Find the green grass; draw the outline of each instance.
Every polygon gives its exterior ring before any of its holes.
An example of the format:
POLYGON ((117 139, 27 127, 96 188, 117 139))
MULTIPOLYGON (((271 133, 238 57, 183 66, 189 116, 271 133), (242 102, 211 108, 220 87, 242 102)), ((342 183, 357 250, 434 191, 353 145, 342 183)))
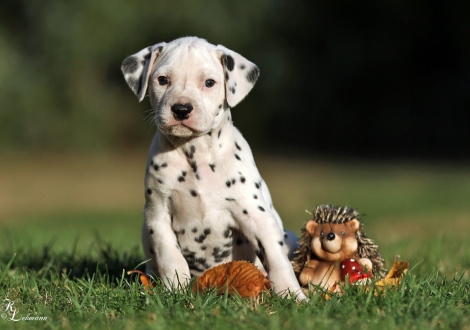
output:
MULTIPOLYGON (((140 172, 140 162, 124 163, 126 158, 120 157, 118 167, 109 181, 121 180, 123 191, 118 192, 122 207, 112 202, 113 194, 108 194, 101 210, 97 202, 87 209, 88 199, 67 206, 67 198, 59 196, 56 208, 51 197, 41 196, 44 204, 24 211, 12 198, 3 221, 0 212, 0 308, 3 313, 8 299, 15 302, 14 306, 22 316, 47 317, 47 321, 12 321, 0 318, 0 328, 67 329, 166 329, 278 329, 470 329, 470 245, 467 237, 470 230, 470 170, 464 167, 397 164, 341 164, 300 160, 292 161, 269 158, 258 159, 258 164, 271 190, 276 205, 288 228, 298 231, 309 215, 303 211, 321 203, 330 203, 355 207, 367 215, 363 219, 367 234, 374 239, 389 267, 396 253, 411 264, 412 269, 399 287, 377 296, 354 287, 347 288, 346 293, 327 301, 314 295, 309 303, 297 304, 294 300, 267 293, 256 300, 210 294, 196 295, 186 289, 169 291, 158 285, 150 296, 141 286, 136 277, 126 275, 124 271, 140 267, 144 258, 140 245, 140 229, 142 218, 141 201, 134 196, 140 187, 129 189, 129 197, 125 194, 127 185, 133 184, 138 174, 132 174, 126 180, 124 174, 134 169, 140 172)), ((74 159, 74 168, 61 174, 70 186, 77 169, 89 175, 90 181, 81 181, 82 190, 88 185, 98 189, 107 181, 101 177, 107 173, 101 167, 116 160, 99 160, 99 175, 92 174, 95 169, 92 160, 81 164, 74 159), (96 177, 100 177, 104 183, 96 184, 96 177)), ((18 176, 7 179, 25 185, 31 181, 38 187, 49 185, 57 167, 52 166, 51 173, 33 173, 37 181, 24 176, 28 169, 9 171, 9 167, 0 165, 4 179, 16 171, 18 176)), ((54 192, 60 190, 62 180, 56 180, 58 186, 45 189, 54 192)))
POLYGON ((141 257, 139 251, 119 252, 104 244, 100 249, 99 255, 91 257, 84 255, 78 256, 72 252, 52 253, 47 249, 20 249, 16 255, 5 251, 2 255, 2 276, 0 283, 3 296, 15 301, 15 306, 21 315, 48 317, 47 321, 14 322, 6 320, 0 321, 3 327, 45 328, 144 329, 148 328, 165 329, 223 329, 230 328, 271 329, 299 329, 304 327, 319 329, 343 329, 348 328, 375 329, 379 326, 385 329, 461 329, 467 327, 470 321, 470 284, 459 275, 454 277, 445 277, 437 271, 419 272, 411 271, 405 278, 401 286, 378 296, 373 295, 373 291, 366 292, 356 287, 348 287, 345 294, 326 301, 314 295, 310 302, 298 305, 291 299, 265 293, 258 300, 242 299, 237 297, 217 296, 213 294, 197 295, 186 289, 169 291, 158 285, 150 295, 141 287, 135 277, 125 275, 122 268, 129 269, 137 265, 141 257), (13 262, 9 269, 8 254, 13 262))

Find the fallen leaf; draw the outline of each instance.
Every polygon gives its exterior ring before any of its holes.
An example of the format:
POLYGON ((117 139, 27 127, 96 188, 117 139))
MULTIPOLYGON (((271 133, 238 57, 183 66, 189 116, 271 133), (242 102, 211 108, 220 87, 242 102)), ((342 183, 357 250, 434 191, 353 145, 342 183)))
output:
POLYGON ((407 272, 410 266, 408 262, 404 262, 404 261, 399 262, 395 260, 395 261, 392 267, 386 277, 376 282, 375 285, 377 288, 383 290, 384 287, 390 288, 394 286, 398 286, 401 282, 404 276, 407 272))
POLYGON ((155 283, 151 281, 150 277, 149 277, 143 272, 139 270, 129 270, 131 271, 127 271, 127 275, 130 275, 135 273, 140 274, 139 277, 139 279, 142 285, 147 289, 149 294, 152 294, 152 291, 149 290, 150 287, 155 287, 156 285, 155 283))
POLYGON ((404 276, 409 268, 409 266, 410 266, 408 262, 400 261, 401 262, 395 261, 392 267, 389 272, 385 278, 387 279, 394 278, 399 278, 404 276))
POLYGON ((270 289, 270 282, 254 264, 246 261, 234 261, 219 265, 206 271, 194 282, 193 289, 194 292, 205 292, 212 289, 217 290, 218 294, 224 294, 227 290, 229 295, 237 294, 243 297, 256 297, 264 290, 270 289))

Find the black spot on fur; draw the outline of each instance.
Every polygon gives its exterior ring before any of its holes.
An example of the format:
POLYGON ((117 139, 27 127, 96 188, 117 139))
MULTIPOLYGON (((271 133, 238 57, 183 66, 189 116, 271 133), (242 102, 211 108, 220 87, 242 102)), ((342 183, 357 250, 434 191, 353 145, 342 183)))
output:
POLYGON ((259 210, 262 210, 260 211, 265 212, 265 210, 262 206, 258 206, 259 210))
POLYGON ((220 104, 218 108, 221 109, 222 108, 222 104, 220 104))
POLYGON ((182 171, 182 176, 185 177, 187 173, 186 171, 182 171))
POLYGON ((231 182, 233 186, 236 182, 236 179, 232 179, 231 182))
POLYGON ((255 181, 255 186, 258 190, 260 188, 260 184, 256 182, 255 181))
POLYGON ((149 251, 151 254, 155 254, 155 252, 153 248, 150 248, 149 251))
POLYGON ((247 67, 243 64, 240 64, 239 67, 242 71, 243 70, 247 67))
POLYGON ((209 164, 210 167, 213 172, 215 172, 215 164, 209 164))
POLYGON ((245 241, 241 238, 237 238, 236 241, 236 245, 242 245, 244 242, 245 241))
POLYGON ((154 231, 153 229, 150 229, 149 232, 151 235, 155 232, 154 231))
POLYGON ((229 228, 225 230, 223 234, 225 238, 233 237, 232 236, 232 230, 229 228))
POLYGON ((225 252, 224 250, 220 256, 223 258, 227 257, 231 255, 231 250, 225 250, 225 252))
POLYGON ((162 163, 161 166, 163 168, 167 167, 167 163, 162 163))
POLYGON ((259 76, 260 72, 261 71, 257 68, 259 67, 254 66, 246 75, 246 78, 249 82, 254 83, 255 83, 259 76))
POLYGON ((258 198, 257 195, 252 196, 255 198, 253 199, 257 199, 258 198))
POLYGON ((185 181, 185 178, 183 176, 179 176, 178 179, 179 182, 181 182, 185 181))
POLYGON ((221 134, 221 130, 219 130, 218 134, 218 138, 220 138, 221 134))
POLYGON ((197 228, 195 226, 192 230, 193 233, 196 233, 197 232, 197 228))
POLYGON ((241 148, 237 143, 236 141, 235 144, 236 148, 240 151, 243 150, 241 148))
POLYGON ((195 146, 193 145, 192 144, 190 148, 191 154, 194 154, 196 150, 195 146))
POLYGON ((225 258, 231 255, 231 250, 226 250, 220 251, 222 250, 218 247, 215 247, 213 250, 212 254, 213 258, 214 256, 215 262, 222 262, 223 260, 223 258, 225 258))
POLYGON ((205 269, 200 268, 200 266, 205 266, 200 264, 200 262, 202 258, 197 258, 195 252, 191 251, 187 248, 187 247, 183 249, 182 253, 188 264, 189 268, 195 270, 199 271, 203 271, 205 269))
POLYGON ((199 180, 200 180, 200 178, 199 174, 196 174, 196 179, 199 180))
POLYGON ((133 56, 132 56, 125 59, 122 64, 122 71, 125 73, 133 73, 138 69, 139 65, 137 58, 133 56))
POLYGON ((258 248, 255 252, 258 257, 263 264, 264 265, 265 254, 265 250, 263 245, 262 244, 258 238, 257 240, 258 248))
POLYGON ((147 189, 147 194, 150 195, 152 194, 152 190, 151 189, 147 189))
POLYGON ((163 184, 163 181, 161 179, 157 179, 158 183, 163 184))
POLYGON ((196 197, 198 195, 196 191, 194 190, 190 190, 190 194, 194 197, 196 197))
POLYGON ((225 55, 225 62, 226 66, 229 71, 232 71, 234 68, 235 63, 233 57, 229 55, 225 55))
POLYGON ((233 198, 225 198, 225 200, 230 201, 235 201, 235 199, 233 198))
POLYGON ((282 245, 283 247, 284 243, 283 241, 279 241, 278 243, 281 247, 282 245))
POLYGON ((241 160, 241 158, 236 154, 235 153, 235 157, 237 160, 241 160))
POLYGON ((158 171, 159 169, 159 165, 156 164, 153 166, 154 170, 158 171))
POLYGON ((193 172, 197 172, 197 165, 195 161, 192 161, 191 163, 191 167, 193 171, 193 172))
POLYGON ((244 214, 248 214, 248 212, 245 208, 243 211, 244 214))
POLYGON ((188 266, 190 270, 193 270, 199 272, 204 272, 205 268, 198 267, 198 266, 193 263, 188 262, 188 266))
POLYGON ((209 131, 208 134, 210 137, 212 135, 212 131, 209 131))
POLYGON ((231 246, 232 248, 233 243, 231 240, 230 242, 229 242, 225 244, 224 243, 224 247, 230 248, 231 246))
POLYGON ((233 94, 237 93, 236 92, 236 91, 235 87, 231 86, 233 87, 229 87, 229 91, 233 94))
POLYGON ((255 251, 255 252, 257 256, 264 265, 264 253, 263 255, 259 249, 258 249, 256 250, 255 251))
POLYGON ((159 52, 162 52, 163 48, 163 46, 160 46, 157 48, 159 52))
POLYGON ((210 233, 211 235, 211 229, 209 228, 205 228, 202 234, 195 238, 195 241, 199 243, 202 243, 206 238, 210 233))
POLYGON ((246 180, 245 177, 242 176, 240 179, 241 183, 245 183, 246 180))
POLYGON ((229 75, 227 71, 225 74, 225 78, 227 82, 229 79, 229 75))
POLYGON ((227 187, 230 187, 231 185, 231 184, 230 180, 227 180, 226 183, 227 187))
POLYGON ((207 246, 205 245, 201 245, 200 248, 202 250, 206 250, 207 248, 207 246))
POLYGON ((207 235, 202 234, 200 235, 194 239, 196 242, 201 243, 205 240, 206 236, 207 235))

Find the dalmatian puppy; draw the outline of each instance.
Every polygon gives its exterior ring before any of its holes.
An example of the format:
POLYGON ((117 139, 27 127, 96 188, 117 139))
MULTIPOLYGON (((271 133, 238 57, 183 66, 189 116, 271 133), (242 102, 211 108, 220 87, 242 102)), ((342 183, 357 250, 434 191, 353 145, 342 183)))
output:
POLYGON ((191 277, 200 275, 206 270, 221 263, 233 260, 248 260, 265 270, 277 293, 295 293, 299 299, 306 299, 300 289, 287 255, 295 249, 297 240, 293 233, 284 233, 281 220, 273 207, 270 194, 256 167, 249 145, 232 123, 230 108, 236 106, 251 90, 259 75, 258 67, 237 53, 221 45, 215 46, 197 37, 184 37, 168 43, 163 42, 146 48, 124 60, 122 70, 126 81, 139 100, 143 100, 147 90, 158 129, 150 148, 146 169, 144 221, 142 235, 144 251, 149 260, 146 270, 147 274, 159 276, 168 288, 172 288, 175 284, 183 283, 191 277))

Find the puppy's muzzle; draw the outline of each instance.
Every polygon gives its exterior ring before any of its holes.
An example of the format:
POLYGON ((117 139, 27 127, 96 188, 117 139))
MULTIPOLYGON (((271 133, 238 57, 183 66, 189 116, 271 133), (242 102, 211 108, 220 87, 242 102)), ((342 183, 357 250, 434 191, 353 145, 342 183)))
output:
POLYGON ((191 113, 193 109, 192 105, 188 103, 184 104, 180 104, 178 103, 171 106, 171 110, 173 114, 174 119, 180 121, 184 120, 189 118, 189 114, 191 113))

